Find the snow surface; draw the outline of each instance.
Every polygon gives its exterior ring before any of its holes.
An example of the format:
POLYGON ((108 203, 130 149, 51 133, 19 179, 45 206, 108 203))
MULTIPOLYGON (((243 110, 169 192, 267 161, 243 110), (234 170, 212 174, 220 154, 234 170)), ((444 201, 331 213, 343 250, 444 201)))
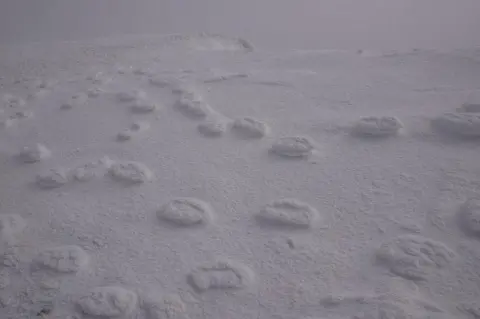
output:
POLYGON ((0 318, 95 318, 258 318, 477 318, 480 314, 480 249, 478 233, 480 179, 478 134, 458 134, 465 131, 476 132, 478 114, 473 107, 464 112, 462 104, 480 104, 480 50, 342 51, 265 51, 244 39, 210 34, 107 38, 83 43, 27 44, 1 48, 0 206, 1 210, 0 318))

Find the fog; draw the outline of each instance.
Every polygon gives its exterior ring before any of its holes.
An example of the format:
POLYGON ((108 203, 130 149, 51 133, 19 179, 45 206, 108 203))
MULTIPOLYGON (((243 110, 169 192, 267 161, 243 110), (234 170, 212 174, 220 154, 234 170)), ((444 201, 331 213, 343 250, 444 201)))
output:
POLYGON ((471 47, 480 45, 480 1, 476 0, 270 0, 136 0, 3 0, 0 6, 0 43, 40 41, 76 40, 122 34, 153 33, 186 33, 202 31, 242 36, 261 46, 273 47, 313 49, 332 48, 348 49, 359 48, 391 49, 416 47, 423 48, 446 48, 471 47))

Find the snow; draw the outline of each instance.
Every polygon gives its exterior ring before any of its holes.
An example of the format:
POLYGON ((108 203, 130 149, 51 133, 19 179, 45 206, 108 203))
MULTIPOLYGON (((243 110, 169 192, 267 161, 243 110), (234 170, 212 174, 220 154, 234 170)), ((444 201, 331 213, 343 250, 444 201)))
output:
POLYGON ((106 40, 6 46, 0 49, 2 121, 16 120, 1 128, 0 141, 0 205, 2 217, 0 232, 10 238, 1 242, 0 318, 16 318, 34 315, 50 304, 48 318, 128 317, 144 319, 159 318, 424 318, 428 316, 468 318, 478 312, 480 247, 477 227, 480 171, 478 167, 478 105, 480 101, 480 50, 474 49, 381 51, 372 50, 272 50, 238 37, 206 33, 182 35, 119 37, 106 40))

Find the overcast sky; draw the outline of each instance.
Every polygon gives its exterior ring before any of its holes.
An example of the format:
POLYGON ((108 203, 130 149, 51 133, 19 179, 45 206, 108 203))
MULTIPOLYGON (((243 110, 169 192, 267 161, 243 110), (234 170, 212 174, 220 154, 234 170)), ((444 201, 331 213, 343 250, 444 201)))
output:
POLYGON ((480 0, 0 0, 0 43, 53 40, 70 40, 127 33, 185 33, 203 31, 242 36, 261 46, 272 46, 320 49, 339 48, 452 48, 480 46, 480 0))

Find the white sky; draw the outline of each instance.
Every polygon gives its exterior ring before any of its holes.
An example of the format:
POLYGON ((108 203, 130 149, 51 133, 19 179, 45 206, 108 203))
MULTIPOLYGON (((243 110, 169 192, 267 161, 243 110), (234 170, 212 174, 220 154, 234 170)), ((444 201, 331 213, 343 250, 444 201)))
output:
POLYGON ((480 0, 2 0, 0 4, 0 43, 51 40, 69 40, 126 33, 185 33, 199 31, 217 32, 245 37, 258 45, 303 48, 400 48, 454 48, 480 46, 480 0))

